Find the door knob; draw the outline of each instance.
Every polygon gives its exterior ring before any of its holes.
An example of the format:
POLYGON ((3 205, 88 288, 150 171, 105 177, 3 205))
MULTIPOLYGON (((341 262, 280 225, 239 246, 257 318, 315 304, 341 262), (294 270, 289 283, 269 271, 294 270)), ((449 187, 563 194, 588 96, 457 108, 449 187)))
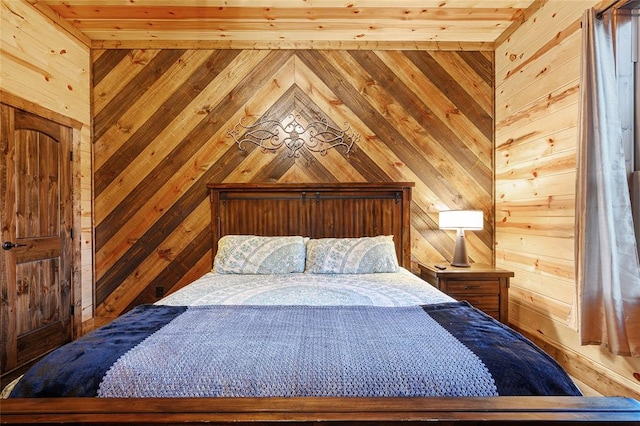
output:
POLYGON ((18 244, 7 241, 5 241, 4 243, 3 241, 2 248, 4 250, 10 250, 13 248, 26 246, 26 244, 18 244))

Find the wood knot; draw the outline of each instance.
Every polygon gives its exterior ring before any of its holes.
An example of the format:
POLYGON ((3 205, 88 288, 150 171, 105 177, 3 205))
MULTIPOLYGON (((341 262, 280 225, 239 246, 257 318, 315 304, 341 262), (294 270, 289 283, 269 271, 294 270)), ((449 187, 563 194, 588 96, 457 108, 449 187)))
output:
POLYGON ((167 260, 171 260, 171 250, 170 248, 168 249, 159 249, 157 250, 158 256, 162 259, 167 260))

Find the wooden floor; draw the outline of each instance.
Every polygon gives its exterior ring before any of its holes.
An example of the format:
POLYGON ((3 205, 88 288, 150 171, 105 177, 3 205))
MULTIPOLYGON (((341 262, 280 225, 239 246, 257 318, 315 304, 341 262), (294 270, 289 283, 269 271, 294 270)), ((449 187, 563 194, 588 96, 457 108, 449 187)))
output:
POLYGON ((585 396, 604 396, 604 395, 592 388, 587 385, 574 377, 571 377, 574 382, 582 392, 585 396))

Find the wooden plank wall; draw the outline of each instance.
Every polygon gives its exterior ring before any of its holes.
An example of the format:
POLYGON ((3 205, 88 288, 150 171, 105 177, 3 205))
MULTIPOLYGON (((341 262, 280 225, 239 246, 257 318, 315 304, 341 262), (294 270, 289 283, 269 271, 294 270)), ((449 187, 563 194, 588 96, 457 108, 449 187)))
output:
POLYGON ((74 230, 79 237, 74 245, 74 257, 76 266, 74 271, 75 301, 78 308, 77 313, 86 319, 93 315, 93 252, 91 136, 90 73, 91 68, 89 40, 71 29, 64 29, 52 23, 51 19, 36 10, 31 3, 24 0, 13 0, 0 2, 0 18, 2 85, 2 101, 17 107, 75 128, 73 136, 74 142, 74 230))
POLYGON ((569 2, 549 1, 506 41, 496 49, 496 183, 496 265, 515 272, 510 291, 510 323, 527 333, 561 361, 571 374, 604 394, 640 397, 640 360, 613 356, 596 346, 581 346, 576 329, 576 292, 574 252, 574 236, 577 130, 582 33, 580 24, 584 10, 596 5, 597 1, 577 1, 569 2))
POLYGON ((107 50, 93 50, 94 191, 95 249, 95 291, 98 316, 115 316, 140 303, 154 301, 158 287, 167 294, 210 270, 209 203, 205 186, 209 182, 264 182, 413 181, 412 248, 415 261, 441 261, 452 257, 454 232, 437 231, 437 212, 442 209, 471 208, 485 211, 485 230, 468 234, 470 256, 475 262, 493 263, 493 52, 254 50, 107 50), (303 151, 299 158, 289 157, 285 150, 269 155, 256 148, 241 152, 227 133, 241 118, 250 123, 262 116, 281 119, 292 112, 307 120, 324 117, 342 128, 347 122, 360 137, 355 150, 348 155, 334 149, 325 156, 303 151))

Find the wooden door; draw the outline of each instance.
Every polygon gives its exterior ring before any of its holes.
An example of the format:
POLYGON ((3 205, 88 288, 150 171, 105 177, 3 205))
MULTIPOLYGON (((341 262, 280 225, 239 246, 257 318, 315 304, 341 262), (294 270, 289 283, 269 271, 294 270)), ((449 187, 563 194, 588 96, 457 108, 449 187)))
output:
POLYGON ((71 238, 72 208, 71 151, 72 141, 72 129, 24 111, 2 104, 0 112, 0 145, 2 152, 0 170, 0 202, 2 234, 0 260, 1 351, 2 377, 72 339, 72 334, 71 238))

